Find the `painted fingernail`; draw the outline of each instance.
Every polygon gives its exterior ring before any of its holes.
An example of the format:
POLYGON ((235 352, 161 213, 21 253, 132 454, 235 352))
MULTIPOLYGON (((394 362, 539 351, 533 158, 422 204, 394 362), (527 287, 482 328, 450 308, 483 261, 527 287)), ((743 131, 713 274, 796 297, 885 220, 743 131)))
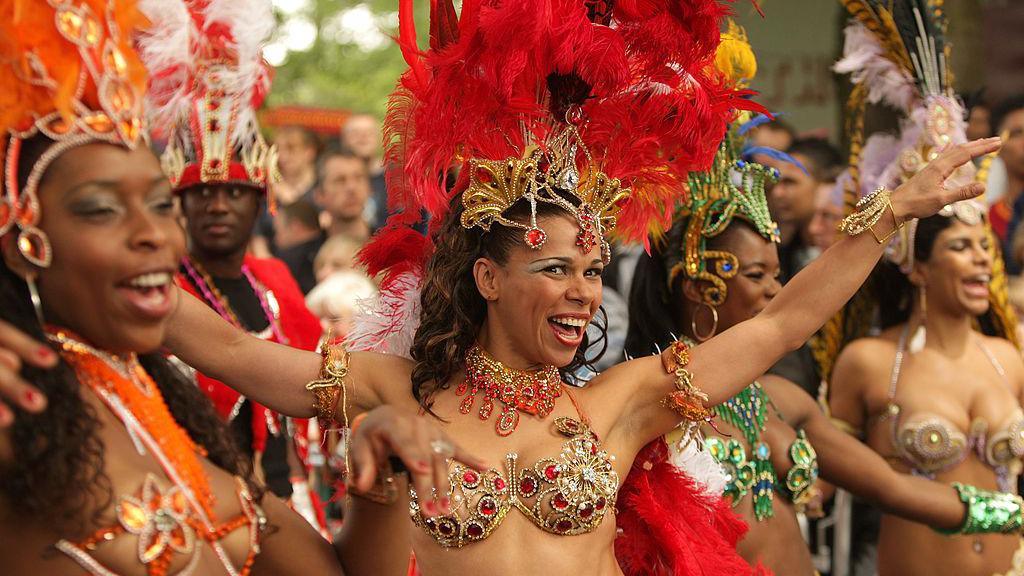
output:
POLYGON ((417 462, 417 467, 421 469, 422 470, 428 470, 430 467, 430 463, 426 461, 422 460, 418 461, 417 462))
POLYGON ((44 361, 48 361, 52 359, 54 355, 53 351, 47 347, 41 347, 36 349, 35 355, 37 359, 44 361))
POLYGON ((41 399, 41 395, 33 390, 26 390, 23 394, 23 398, 25 403, 27 407, 37 407, 41 399))
POLYGON ((428 516, 432 516, 436 514, 436 507, 433 501, 429 501, 424 502, 422 507, 424 511, 428 516))

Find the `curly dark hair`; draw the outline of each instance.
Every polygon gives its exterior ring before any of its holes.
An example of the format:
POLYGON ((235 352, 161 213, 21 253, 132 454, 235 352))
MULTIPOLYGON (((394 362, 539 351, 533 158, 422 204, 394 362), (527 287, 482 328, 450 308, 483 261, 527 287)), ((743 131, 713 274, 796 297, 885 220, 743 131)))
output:
MULTIPOLYGON (((448 387, 453 376, 463 368, 465 355, 475 342, 486 315, 486 302, 478 291, 472 271, 477 258, 486 257, 501 265, 505 264, 513 247, 522 245, 523 230, 495 223, 488 232, 476 228, 466 229, 460 223, 462 207, 459 195, 455 195, 445 219, 433 233, 434 251, 426 267, 421 295, 421 323, 414 337, 411 352, 415 365, 412 372, 412 393, 423 408, 429 411, 434 393, 448 387)), ((587 353, 592 344, 586 334, 571 363, 560 368, 564 380, 571 380, 579 367, 590 367, 599 360, 603 351, 587 353)), ((510 221, 529 222, 529 205, 524 199, 503 214, 510 221)), ((552 204, 543 202, 537 204, 537 218, 568 214, 564 209, 552 204)), ((566 194, 566 200, 577 203, 576 198, 566 194)), ((598 322, 595 327, 603 333, 605 328, 598 322)))
MULTIPOLYGON (((84 534, 90 525, 95 524, 114 499, 112 483, 105 473, 105 446, 99 434, 102 424, 94 407, 85 401, 81 384, 70 366, 61 360, 55 368, 46 370, 24 365, 20 374, 47 397, 48 405, 43 413, 31 414, 14 405, 15 421, 9 432, 13 449, 13 460, 0 470, 0 493, 17 516, 40 520, 70 535, 84 534)), ((258 500, 265 490, 254 480, 251 461, 240 453, 226 426, 202 392, 162 356, 157 353, 139 356, 141 364, 156 383, 174 419, 196 443, 205 449, 211 462, 229 473, 244 478, 258 500)), ((35 315, 25 281, 0 259, 0 318, 29 336, 45 343, 46 337, 35 315)), ((45 147, 34 141, 31 150, 36 151, 45 147)))

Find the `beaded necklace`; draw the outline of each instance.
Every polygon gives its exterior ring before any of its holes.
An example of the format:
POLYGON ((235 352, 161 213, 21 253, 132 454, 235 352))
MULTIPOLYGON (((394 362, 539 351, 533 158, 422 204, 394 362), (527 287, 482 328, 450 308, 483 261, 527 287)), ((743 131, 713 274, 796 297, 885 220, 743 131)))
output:
POLYGON ((466 378, 456 389, 456 396, 467 396, 461 401, 459 411, 467 415, 472 409, 477 392, 484 391, 484 398, 478 412, 479 419, 486 421, 492 414, 495 400, 503 404, 502 412, 495 425, 498 436, 508 436, 516 430, 520 420, 519 411, 525 412, 543 419, 553 410, 556 400, 561 394, 561 378, 557 367, 548 366, 536 371, 510 369, 491 356, 478 345, 474 345, 466 354, 466 378))
MULTIPOLYGON (((246 330, 245 326, 239 320, 232 309, 228 300, 216 286, 212 278, 199 263, 187 257, 181 261, 190 279, 203 295, 204 299, 217 311, 220 316, 242 330, 246 330)), ((279 326, 276 299, 271 303, 272 293, 254 277, 247 265, 243 264, 241 268, 241 272, 257 296, 274 338, 277 342, 287 344, 288 340, 279 326)))
MULTIPOLYGON (((134 354, 123 358, 93 348, 66 331, 48 327, 47 334, 49 340, 59 345, 63 359, 72 367, 81 383, 88 387, 109 406, 116 403, 123 407, 158 446, 160 459, 171 477, 175 476, 211 521, 214 517, 214 498, 207 474, 200 460, 207 452, 195 443, 173 418, 156 384, 144 370, 134 354)), ((135 436, 129 423, 125 422, 126 429, 135 436)), ((111 406, 115 414, 119 412, 111 406)))

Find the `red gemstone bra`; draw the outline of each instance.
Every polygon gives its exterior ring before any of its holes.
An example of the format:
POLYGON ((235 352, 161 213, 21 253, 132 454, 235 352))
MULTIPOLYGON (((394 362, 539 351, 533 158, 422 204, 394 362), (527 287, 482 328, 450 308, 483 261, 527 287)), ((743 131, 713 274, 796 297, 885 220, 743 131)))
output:
POLYGON ((457 463, 452 464, 449 478, 451 485, 448 495, 454 511, 447 515, 426 517, 421 514, 418 498, 414 490, 410 489, 410 508, 412 519, 443 547, 460 547, 487 538, 498 526, 513 507, 518 509, 542 530, 559 535, 575 535, 589 533, 597 529, 608 512, 613 509, 620 479, 613 467, 614 457, 601 448, 601 442, 591 428, 583 415, 580 420, 567 417, 556 418, 552 425, 558 434, 567 438, 557 458, 542 459, 531 466, 519 467, 518 454, 506 454, 506 475, 495 469, 478 472, 457 463))

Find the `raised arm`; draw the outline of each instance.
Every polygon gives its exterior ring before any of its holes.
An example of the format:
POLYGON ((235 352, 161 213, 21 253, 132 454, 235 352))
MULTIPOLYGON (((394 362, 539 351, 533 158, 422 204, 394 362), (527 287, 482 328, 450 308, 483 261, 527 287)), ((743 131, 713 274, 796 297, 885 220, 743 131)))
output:
POLYGON ((779 377, 765 376, 759 380, 789 425, 794 428, 803 428, 816 451, 821 478, 875 505, 885 512, 945 530, 954 530, 963 524, 965 508, 956 491, 949 485, 897 472, 888 462, 872 449, 833 425, 810 396, 793 383, 779 377))
MULTIPOLYGON (((761 313, 754 318, 736 325, 691 350, 688 368, 695 385, 707 395, 707 405, 716 405, 736 394, 762 374, 787 352, 797 349, 850 298, 864 281, 884 251, 885 245, 877 241, 870 231, 854 236, 845 236, 793 278, 761 313)), ((944 183, 958 168, 976 157, 999 150, 1000 139, 994 138, 951 147, 891 194, 891 215, 887 209, 873 230, 881 238, 894 229, 894 220, 902 222, 935 214, 945 205, 978 196, 985 190, 982 184, 971 184, 955 190, 948 189, 944 183)), ((615 377, 618 399, 624 409, 621 420, 627 421, 625 429, 641 445, 672 429, 679 421, 679 417, 660 406, 660 400, 673 390, 675 379, 667 375, 656 359, 642 359, 619 366, 615 377)), ((612 380, 612 370, 605 374, 612 380)))

